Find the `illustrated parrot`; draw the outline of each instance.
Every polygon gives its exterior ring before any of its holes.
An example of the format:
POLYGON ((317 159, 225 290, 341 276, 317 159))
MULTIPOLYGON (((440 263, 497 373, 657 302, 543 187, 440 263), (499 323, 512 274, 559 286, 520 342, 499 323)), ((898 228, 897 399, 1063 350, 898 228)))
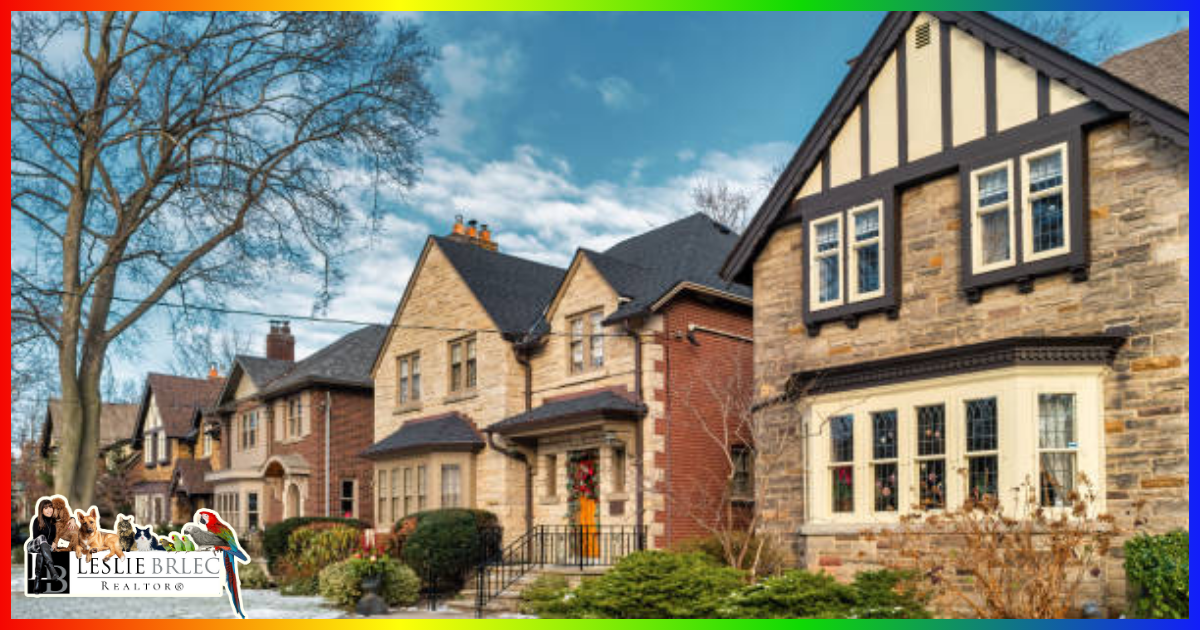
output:
POLYGON ((177 533, 171 533, 171 539, 176 551, 195 551, 195 546, 187 536, 182 536, 177 533))
POLYGON ((236 570, 236 559, 246 563, 250 560, 238 545, 236 535, 230 527, 219 519, 215 513, 207 510, 201 510, 196 513, 195 522, 186 525, 183 533, 191 537, 198 548, 209 548, 222 553, 226 572, 228 590, 234 610, 241 618, 245 618, 240 602, 239 586, 240 582, 236 570))

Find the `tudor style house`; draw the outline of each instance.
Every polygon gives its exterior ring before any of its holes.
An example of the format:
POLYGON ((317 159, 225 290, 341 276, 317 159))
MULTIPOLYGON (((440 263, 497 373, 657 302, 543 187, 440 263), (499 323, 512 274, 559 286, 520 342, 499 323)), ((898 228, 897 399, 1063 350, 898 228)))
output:
POLYGON ((622 242, 603 252, 579 249, 566 270, 500 253, 489 232, 457 223, 449 236, 428 238, 375 363, 375 443, 363 454, 375 461, 376 523, 381 532, 389 532, 400 517, 420 510, 452 506, 481 508, 498 514, 508 541, 536 527, 576 526, 646 533, 651 547, 702 534, 721 517, 723 504, 733 498, 749 509, 751 471, 749 427, 722 413, 729 396, 749 396, 752 352, 749 288, 719 279, 717 269, 737 238, 727 228, 698 213, 622 242))
MULTIPOLYGON (((1154 531, 1188 527, 1188 35, 1185 31, 1092 66, 986 13, 899 12, 888 15, 852 67, 723 267, 724 277, 754 285, 755 376, 760 395, 755 420, 761 430, 798 436, 769 455, 786 463, 765 476, 760 449, 758 506, 768 528, 785 540, 798 563, 849 574, 858 562, 878 558, 874 543, 858 533, 916 510, 952 509, 972 497, 997 494, 1011 514, 1019 512, 1012 490, 1029 481, 1039 503, 1049 510, 1066 510, 1085 476, 1099 493, 1097 509, 1124 516, 1142 499, 1154 531)), ((1120 597, 1122 576, 1110 569, 1108 594, 1120 597)))
POLYGON ((368 326, 346 335, 301 361, 294 361, 295 339, 287 322, 272 322, 266 341, 266 357, 236 356, 224 385, 203 418, 193 418, 194 426, 219 434, 221 465, 203 477, 213 486, 214 506, 239 531, 255 531, 292 516, 338 516, 373 520, 369 462, 358 457, 358 453, 372 443, 372 383, 368 374, 386 330, 381 326, 368 326))
POLYGON ((203 408, 211 404, 225 381, 213 370, 206 380, 154 373, 148 374, 133 429, 130 433, 133 446, 141 452, 134 470, 134 516, 139 523, 178 523, 190 521, 196 510, 212 506, 212 486, 204 481, 204 476, 217 462, 217 447, 211 435, 197 432, 195 419, 203 408))

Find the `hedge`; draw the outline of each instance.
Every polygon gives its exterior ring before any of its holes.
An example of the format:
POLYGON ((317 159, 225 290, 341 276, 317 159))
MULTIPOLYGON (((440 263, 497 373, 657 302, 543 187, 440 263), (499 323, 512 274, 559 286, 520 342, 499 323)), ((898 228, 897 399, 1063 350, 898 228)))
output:
POLYGON ((466 574, 479 563, 484 556, 495 551, 494 546, 499 540, 496 516, 490 512, 459 508, 449 508, 413 514, 397 523, 395 547, 405 563, 415 571, 427 587, 438 592, 447 592, 461 588, 466 574))
POLYGON ((1184 619, 1189 617, 1189 534, 1185 531, 1176 531, 1160 535, 1139 535, 1125 542, 1125 569, 1131 592, 1134 615, 1144 618, 1184 619))
POLYGON ((715 618, 722 603, 743 585, 743 572, 714 562, 703 553, 673 553, 661 551, 644 551, 634 553, 620 560, 614 568, 602 576, 584 581, 567 600, 570 609, 565 616, 592 618, 715 618))
POLYGON ((361 530, 371 527, 366 521, 334 517, 293 517, 267 527, 263 534, 263 551, 266 557, 270 571, 275 572, 277 568, 277 563, 287 555, 289 542, 292 532, 298 528, 317 523, 328 523, 338 525, 347 525, 361 530))

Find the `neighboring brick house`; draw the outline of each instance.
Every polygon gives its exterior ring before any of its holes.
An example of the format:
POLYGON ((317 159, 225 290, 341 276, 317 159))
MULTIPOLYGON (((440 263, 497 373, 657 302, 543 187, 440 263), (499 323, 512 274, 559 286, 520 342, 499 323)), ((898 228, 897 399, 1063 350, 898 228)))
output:
POLYGON ((721 415, 704 391, 751 379, 749 288, 720 280, 715 273, 737 236, 702 215, 694 215, 619 243, 603 253, 580 249, 565 271, 498 252, 487 235, 463 234, 461 223, 450 236, 429 238, 393 320, 393 328, 376 361, 376 444, 365 454, 376 460, 377 527, 386 532, 403 514, 444 505, 443 496, 453 496, 458 504, 495 511, 510 538, 538 525, 647 526, 653 547, 703 533, 728 493, 729 447, 740 464, 746 441, 718 444, 697 425, 721 415), (586 468, 596 475, 582 498, 571 489, 572 472, 586 468), (447 491, 445 472, 455 465, 461 490, 447 491))
POLYGON ((203 472, 210 469, 216 451, 211 436, 200 436, 195 430, 194 419, 203 407, 211 404, 225 382, 214 371, 208 378, 200 379, 153 373, 148 374, 134 425, 129 433, 134 449, 140 451, 133 473, 134 516, 139 523, 179 523, 191 520, 195 510, 211 506, 212 487, 203 483, 203 472))
MULTIPOLYGON (((1174 35, 1095 67, 987 14, 950 12, 888 14, 779 179, 722 270, 726 277, 753 283, 758 433, 790 436, 775 453, 760 452, 758 506, 769 530, 783 538, 798 563, 848 575, 884 552, 858 534, 866 527, 887 525, 913 510, 953 508, 973 496, 998 493, 1010 514, 1018 513, 1011 489, 1031 479, 1039 502, 1054 513, 1065 509, 1082 472, 1099 487, 1099 509, 1124 516, 1142 499, 1153 531, 1188 527, 1188 163, 1187 34, 1174 35), (783 463, 765 473, 766 455, 783 463)), ((1109 594, 1122 594, 1120 571, 1108 571, 1109 594)))
POLYGON ((214 486, 214 506, 230 523, 245 531, 257 530, 290 516, 347 516, 370 521, 373 517, 370 482, 370 463, 357 455, 372 442, 372 382, 368 373, 386 330, 381 326, 368 326, 346 335, 301 361, 294 361, 294 338, 287 322, 272 322, 266 341, 267 357, 236 356, 225 385, 204 417, 195 420, 196 425, 220 432, 220 467, 204 475, 204 480, 214 486))

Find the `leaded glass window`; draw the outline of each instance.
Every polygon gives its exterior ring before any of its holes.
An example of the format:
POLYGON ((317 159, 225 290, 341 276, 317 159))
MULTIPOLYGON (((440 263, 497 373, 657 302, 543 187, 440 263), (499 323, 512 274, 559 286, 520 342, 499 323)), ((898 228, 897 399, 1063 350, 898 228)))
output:
POLYGON ((1047 507, 1062 507, 1070 505, 1075 485, 1076 452, 1077 448, 1075 398, 1074 394, 1039 394, 1038 399, 1040 467, 1040 503, 1047 507))

